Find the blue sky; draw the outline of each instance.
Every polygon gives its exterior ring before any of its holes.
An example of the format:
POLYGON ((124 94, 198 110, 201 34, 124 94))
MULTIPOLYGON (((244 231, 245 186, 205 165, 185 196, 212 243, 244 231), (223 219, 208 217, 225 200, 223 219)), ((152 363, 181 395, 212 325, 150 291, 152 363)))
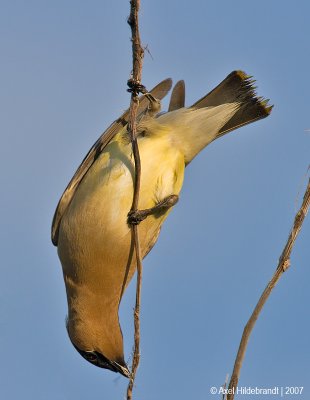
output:
MULTIPOLYGON (((309 22, 310 6, 308 1, 291 2, 205 1, 141 1, 141 35, 151 54, 145 54, 143 82, 149 89, 166 77, 186 80, 188 106, 215 86, 232 70, 241 69, 257 78, 258 93, 270 99, 275 106, 269 118, 229 134, 206 148, 187 169, 180 201, 167 220, 158 243, 144 262, 141 357, 134 399, 220 399, 210 393, 210 386, 219 387, 231 371, 243 328, 259 296, 273 272, 286 240, 307 180, 306 173, 309 163, 310 128, 309 107, 310 79, 309 22)), ((82 158, 103 130, 127 108, 129 101, 126 84, 131 68, 130 32, 126 22, 129 11, 129 1, 38 1, 2 0, 0 20, 1 140, 1 252, 0 313, 1 317, 0 398, 7 399, 81 400, 89 397, 116 400, 124 398, 127 383, 126 379, 95 367, 83 360, 70 343, 65 329, 66 299, 59 260, 50 240, 50 225, 58 199, 82 158)), ((241 374, 240 385, 253 387, 304 386, 303 394, 286 398, 308 399, 310 395, 309 304, 310 225, 307 219, 293 251, 290 268, 272 294, 254 330, 241 374)), ((121 307, 121 317, 127 360, 132 348, 134 288, 131 284, 121 307)))

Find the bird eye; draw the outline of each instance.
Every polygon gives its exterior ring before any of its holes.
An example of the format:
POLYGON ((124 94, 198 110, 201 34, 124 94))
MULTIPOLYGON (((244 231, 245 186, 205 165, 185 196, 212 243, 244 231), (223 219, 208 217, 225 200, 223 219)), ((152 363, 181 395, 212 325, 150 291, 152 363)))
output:
POLYGON ((85 357, 88 361, 92 363, 96 363, 98 360, 98 358, 96 354, 92 352, 85 352, 85 357))

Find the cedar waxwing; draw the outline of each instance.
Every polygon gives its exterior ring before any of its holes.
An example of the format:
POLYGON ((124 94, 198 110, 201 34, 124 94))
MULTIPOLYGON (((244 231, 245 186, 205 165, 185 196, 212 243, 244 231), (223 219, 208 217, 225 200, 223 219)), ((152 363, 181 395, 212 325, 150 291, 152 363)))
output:
MULTIPOLYGON (((67 331, 74 347, 85 359, 99 367, 106 368, 129 377, 130 373, 124 359, 122 334, 119 322, 118 311, 122 296, 136 269, 136 265, 131 228, 128 219, 133 197, 134 163, 131 144, 127 130, 128 110, 104 132, 91 149, 74 175, 59 201, 52 224, 52 242, 57 247, 62 266, 68 301, 67 331)), ((171 79, 164 80, 148 94, 140 98, 138 116, 137 137, 142 165, 139 210, 149 210, 150 216, 139 225, 141 254, 144 258, 157 241, 162 224, 170 211, 169 207, 160 206, 170 199, 174 205, 183 185, 184 169, 200 151, 215 139, 237 128, 268 116, 272 108, 266 101, 256 96, 252 80, 244 72, 234 71, 212 91, 189 108, 184 107, 185 90, 183 80, 177 83, 172 93, 168 112, 160 113, 160 101, 171 88, 171 79)))

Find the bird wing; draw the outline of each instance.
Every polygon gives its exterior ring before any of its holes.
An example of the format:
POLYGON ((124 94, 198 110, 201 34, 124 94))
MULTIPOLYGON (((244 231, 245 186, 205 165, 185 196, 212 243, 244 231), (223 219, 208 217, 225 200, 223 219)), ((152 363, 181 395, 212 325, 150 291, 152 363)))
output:
POLYGON ((171 96, 169 105, 168 112, 176 110, 185 106, 185 83, 182 79, 176 83, 176 84, 173 89, 171 96))
POLYGON ((147 249, 146 248, 144 255, 143 253, 143 258, 145 258, 149 253, 152 249, 156 243, 158 239, 161 229, 161 226, 159 226, 157 231, 155 233, 152 239, 149 243, 147 249))
MULTIPOLYGON (((57 246, 58 242, 59 228, 61 220, 79 185, 86 173, 114 136, 128 123, 129 109, 127 109, 117 120, 112 123, 109 127, 99 138, 91 148, 78 168, 62 195, 59 201, 53 218, 51 234, 51 238, 54 245, 57 246)), ((172 84, 172 80, 169 78, 164 80, 154 87, 150 92, 155 98, 160 100, 165 97, 171 88, 172 84)), ((139 100, 138 117, 146 110, 150 102, 144 94, 139 100)))

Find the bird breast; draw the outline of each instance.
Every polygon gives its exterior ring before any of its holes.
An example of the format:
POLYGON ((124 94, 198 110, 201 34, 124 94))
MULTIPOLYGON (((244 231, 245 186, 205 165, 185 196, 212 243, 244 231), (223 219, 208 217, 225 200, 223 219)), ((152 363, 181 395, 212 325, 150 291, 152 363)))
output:
MULTIPOLYGON (((116 275, 124 276, 124 269, 128 267, 128 262, 132 248, 131 230, 127 223, 127 215, 131 207, 133 192, 134 168, 131 144, 122 140, 118 135, 105 149, 92 166, 83 179, 61 221, 58 250, 67 286, 72 285, 85 285, 93 292, 101 293, 119 290, 120 283, 112 284, 117 281, 116 275)), ((139 138, 139 146, 141 162, 141 184, 139 204, 139 209, 151 208, 164 198, 172 194, 179 194, 182 186, 184 173, 184 157, 172 144, 166 132, 139 138)), ((150 216, 139 225, 141 252, 143 256, 147 253, 148 249, 157 237, 161 225, 169 212, 159 216, 150 216)), ((128 283, 135 267, 131 266, 128 283)), ((134 265, 134 258, 130 261, 134 265)))

